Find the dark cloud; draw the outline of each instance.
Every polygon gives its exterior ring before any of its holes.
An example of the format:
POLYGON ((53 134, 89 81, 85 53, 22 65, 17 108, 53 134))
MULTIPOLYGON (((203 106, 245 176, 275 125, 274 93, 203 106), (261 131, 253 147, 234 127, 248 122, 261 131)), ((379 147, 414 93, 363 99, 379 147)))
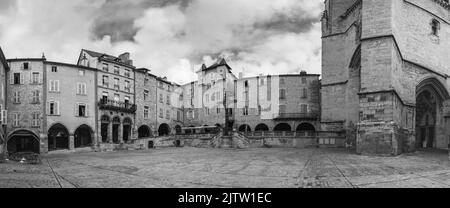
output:
POLYGON ((15 8, 17 8, 17 0, 1 0, 0 12, 2 12, 15 8))
POLYGON ((287 32, 302 33, 310 31, 315 23, 319 23, 320 19, 319 17, 308 17, 294 16, 286 14, 276 14, 273 18, 268 21, 263 22, 259 22, 255 24, 255 28, 261 29, 264 30, 269 30, 279 32, 287 32))
POLYGON ((112 42, 129 41, 134 41, 134 37, 138 30, 133 24, 136 19, 142 16, 146 9, 151 8, 158 8, 176 4, 180 6, 182 9, 187 7, 192 0, 107 0, 99 10, 99 16, 95 19, 92 30, 93 39, 102 39, 106 35, 112 36, 111 37, 112 42))

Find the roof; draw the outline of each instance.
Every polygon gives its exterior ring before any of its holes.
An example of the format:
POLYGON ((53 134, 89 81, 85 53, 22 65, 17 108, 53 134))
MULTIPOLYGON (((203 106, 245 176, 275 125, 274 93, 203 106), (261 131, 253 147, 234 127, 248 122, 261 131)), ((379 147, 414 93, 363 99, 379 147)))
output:
POLYGON ((97 71, 99 69, 84 66, 80 65, 76 65, 67 63, 57 62, 49 61, 45 61, 46 64, 52 65, 56 65, 70 67, 82 69, 85 69, 93 71, 97 71))
POLYGON ((8 66, 7 61, 3 52, 0 46, 0 61, 2 65, 3 63, 3 67, 4 66, 6 70, 9 70, 9 64, 8 66))
POLYGON ((209 67, 206 67, 206 66, 204 63, 201 68, 198 72, 205 72, 211 70, 213 70, 221 66, 226 66, 230 73, 232 68, 229 66, 224 58, 222 58, 222 59, 218 61, 209 67))
POLYGON ((78 62, 80 61, 81 57, 83 51, 90 55, 90 56, 101 59, 102 60, 112 62, 116 64, 118 64, 124 66, 135 68, 133 65, 130 65, 121 61, 123 60, 118 57, 103 53, 101 53, 89 50, 83 49, 82 50, 82 51, 80 54, 79 60, 78 62))

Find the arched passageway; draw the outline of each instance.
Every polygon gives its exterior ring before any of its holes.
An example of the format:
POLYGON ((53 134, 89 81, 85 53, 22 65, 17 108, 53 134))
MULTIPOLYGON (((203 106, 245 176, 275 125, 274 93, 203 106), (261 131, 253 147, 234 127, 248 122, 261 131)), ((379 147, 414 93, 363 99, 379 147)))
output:
POLYGON ((112 133, 109 132, 110 118, 110 117, 106 115, 103 115, 101 118, 101 139, 103 143, 109 142, 108 141, 108 135, 112 133))
POLYGON ((77 128, 74 134, 74 144, 75 148, 91 147, 93 143, 93 137, 92 139, 93 133, 93 129, 86 125, 81 125, 81 126, 77 128))
POLYGON ((434 78, 430 78, 423 81, 417 86, 416 93, 416 148, 448 148, 448 137, 445 133, 444 129, 446 128, 443 115, 443 102, 450 99, 449 93, 447 91, 440 81, 434 78))
POLYGON ((122 132, 123 140, 124 142, 128 142, 130 140, 131 136, 132 120, 131 118, 125 118, 123 121, 123 128, 122 132))
POLYGON ((121 119, 118 117, 114 117, 112 121, 112 139, 113 143, 118 144, 119 142, 119 131, 121 123, 121 119))
POLYGON ((299 125, 298 126, 296 130, 298 132, 315 132, 316 130, 314 126, 315 125, 313 125, 309 123, 303 123, 299 125))
POLYGON ((65 126, 61 124, 54 124, 48 131, 48 151, 52 151, 64 149, 70 149, 69 132, 65 126))
POLYGON ((238 130, 240 131, 238 132, 251 132, 251 127, 249 125, 245 124, 243 125, 241 125, 238 130))
POLYGON ((288 132, 292 131, 292 129, 290 125, 286 123, 281 123, 277 125, 276 125, 274 129, 275 132, 288 132))
POLYGON ((147 138, 151 137, 151 131, 150 127, 147 126, 147 125, 143 125, 139 127, 138 130, 138 138, 147 138))
POLYGON ((40 152, 40 140, 38 136, 31 132, 26 130, 20 130, 13 133, 8 137, 7 144, 7 149, 8 153, 12 154, 17 153, 35 153, 39 154, 40 152))
POLYGON ((160 125, 158 131, 159 136, 167 136, 169 135, 171 131, 170 130, 170 126, 168 124, 164 123, 160 125))
POLYGON ((269 127, 265 124, 259 124, 255 127, 255 131, 258 132, 265 132, 269 131, 269 127))

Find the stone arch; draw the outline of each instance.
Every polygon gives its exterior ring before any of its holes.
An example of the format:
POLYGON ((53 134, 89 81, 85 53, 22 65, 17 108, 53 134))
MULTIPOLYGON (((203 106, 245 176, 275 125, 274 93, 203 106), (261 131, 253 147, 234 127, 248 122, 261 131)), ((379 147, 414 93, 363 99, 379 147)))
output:
POLYGON ((281 124, 277 124, 274 128, 274 131, 277 132, 288 132, 292 131, 292 129, 291 125, 290 125, 286 123, 279 123, 281 124))
POLYGON ((106 115, 102 115, 100 121, 100 134, 102 142, 104 143, 108 142, 108 135, 110 134, 109 129, 110 124, 111 126, 111 120, 110 116, 106 115))
POLYGON ((258 132, 264 132, 269 131, 269 128, 266 124, 262 123, 260 124, 259 124, 255 127, 255 131, 258 132))
POLYGON ((19 129, 7 135, 6 145, 7 151, 10 153, 25 152, 31 152, 35 153, 40 154, 40 140, 38 136, 33 132, 25 129, 19 129))
POLYGON ((444 85, 435 77, 426 77, 420 81, 416 88, 416 122, 415 126, 416 132, 416 148, 445 148, 438 145, 446 142, 441 140, 447 140, 447 135, 441 130, 445 128, 445 124, 440 121, 443 119, 444 101, 449 100, 450 96, 444 85))
POLYGON ((56 123, 52 125, 51 126, 47 131, 48 135, 48 151, 52 151, 60 149, 70 149, 70 142, 69 135, 70 137, 69 131, 66 127, 66 126, 60 123, 56 123))
POLYGON ((150 127, 146 125, 143 125, 138 128, 138 138, 148 138, 152 136, 151 129, 150 127))
POLYGON ((316 130, 315 126, 313 124, 309 123, 302 123, 298 125, 296 131, 299 132, 315 132, 316 130))
POLYGON ((240 132, 251 132, 252 130, 250 126, 246 124, 244 124, 240 126, 238 130, 240 132))
POLYGON ((122 125, 122 134, 123 140, 124 142, 128 142, 131 138, 132 127, 133 123, 132 119, 128 117, 127 117, 123 119, 122 125))
POLYGON ((74 147, 77 148, 91 147, 93 145, 94 137, 94 132, 91 127, 85 124, 82 125, 81 125, 75 130, 74 137, 74 147))
POLYGON ((112 121, 111 126, 112 124, 112 139, 113 143, 118 144, 120 142, 119 139, 119 135, 120 125, 122 125, 121 120, 119 116, 117 116, 113 118, 112 121))
POLYGON ((160 125, 158 129, 158 132, 159 136, 168 136, 170 134, 171 130, 169 125, 165 123, 164 123, 160 125))

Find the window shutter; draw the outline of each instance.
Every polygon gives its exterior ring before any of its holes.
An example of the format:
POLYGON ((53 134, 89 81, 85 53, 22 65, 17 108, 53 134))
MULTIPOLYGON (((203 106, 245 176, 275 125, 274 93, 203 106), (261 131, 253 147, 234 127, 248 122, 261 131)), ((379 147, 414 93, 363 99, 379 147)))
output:
POLYGON ((4 106, 0 105, 0 125, 3 125, 3 107, 4 106))
POLYGON ((43 77, 41 73, 39 73, 39 84, 43 84, 43 77))
POLYGON ((20 84, 23 85, 24 83, 24 74, 22 73, 20 73, 20 84))
POLYGON ((56 110, 56 115, 60 115, 60 107, 59 102, 55 102, 56 106, 55 108, 56 110))
POLYGON ((46 111, 47 115, 50 115, 50 102, 47 102, 46 105, 46 111))
POLYGON ((90 107, 87 103, 86 105, 86 117, 89 117, 90 116, 90 112, 89 107, 90 107))
POLYGON ((14 73, 11 73, 10 76, 10 85, 13 85, 14 83, 14 73))
POLYGON ((49 92, 52 92, 52 88, 53 82, 52 80, 49 80, 49 85, 48 83, 49 87, 49 92))
POLYGON ((29 83, 33 83, 33 75, 31 71, 29 73, 29 83))
POLYGON ((3 125, 7 125, 7 111, 6 110, 2 110, 1 113, 2 122, 1 120, 2 124, 3 125))
POLYGON ((56 82, 57 88, 57 92, 60 92, 60 82, 58 79, 56 82))
POLYGON ((80 104, 76 103, 74 107, 74 116, 77 117, 78 117, 79 114, 78 113, 79 106, 78 105, 80 104))

